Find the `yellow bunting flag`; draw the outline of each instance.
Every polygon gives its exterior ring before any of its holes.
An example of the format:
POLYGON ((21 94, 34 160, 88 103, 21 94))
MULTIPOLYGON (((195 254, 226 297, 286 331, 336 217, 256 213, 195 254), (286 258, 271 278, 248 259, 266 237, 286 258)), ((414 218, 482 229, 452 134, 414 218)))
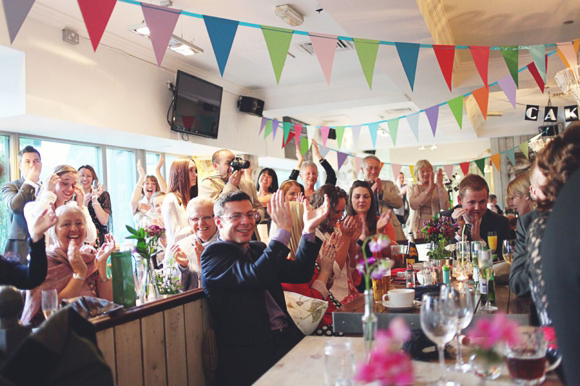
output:
POLYGON ((528 142, 527 141, 520 144, 519 147, 527 159, 528 158, 529 158, 528 154, 529 154, 528 146, 528 142))

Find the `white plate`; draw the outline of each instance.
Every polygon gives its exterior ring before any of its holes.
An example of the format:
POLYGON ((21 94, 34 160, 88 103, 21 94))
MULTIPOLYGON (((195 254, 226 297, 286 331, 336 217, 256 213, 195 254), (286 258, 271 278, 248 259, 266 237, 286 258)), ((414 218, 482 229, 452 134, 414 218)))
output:
POLYGON ((398 311, 407 310, 420 307, 421 303, 420 301, 414 300, 413 305, 411 306, 401 307, 397 307, 391 306, 389 301, 386 301, 382 302, 382 305, 387 308, 398 311))

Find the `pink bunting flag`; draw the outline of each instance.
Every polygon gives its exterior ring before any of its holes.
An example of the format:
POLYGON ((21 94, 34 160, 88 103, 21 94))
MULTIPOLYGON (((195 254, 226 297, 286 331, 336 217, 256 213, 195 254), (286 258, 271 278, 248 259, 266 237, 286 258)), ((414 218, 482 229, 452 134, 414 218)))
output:
POLYGON ((294 127, 294 132, 295 142, 297 143, 301 143, 301 139, 302 131, 303 126, 300 124, 295 124, 294 127))
POLYGON ((450 91, 452 91, 452 81, 453 67, 455 51, 455 45, 433 45, 433 48, 442 72, 450 91))
POLYGON ((570 42, 565 42, 563 43, 558 43, 557 46, 560 51, 565 58, 569 65, 573 70, 573 71, 579 71, 575 68, 578 66, 578 57, 574 48, 574 45, 570 42))
POLYGON ((488 79, 488 66, 489 62, 490 46, 470 46, 470 50, 476 67, 480 75, 485 86, 489 88, 488 79))
POLYGON ((401 164, 391 164, 392 169, 393 173, 393 177, 396 181, 397 179, 399 174, 402 166, 401 164))
POLYGON ((79 7, 89 35, 94 51, 96 51, 117 1, 118 0, 78 0, 79 7))
POLYGON ((359 157, 354 157, 355 167, 355 172, 357 176, 360 171, 362 162, 362 159, 359 157))
POLYGON ((515 110, 516 106, 516 93, 517 87, 511 75, 508 75, 498 80, 498 83, 502 90, 505 94, 509 101, 512 105, 515 110))
POLYGON ((337 154, 338 170, 340 170, 340 169, 344 163, 348 155, 347 153, 343 153, 343 152, 338 151, 336 152, 337 154))
POLYGON ((443 168, 448 178, 449 179, 451 180, 452 178, 454 165, 452 164, 448 165, 443 165, 443 168))
POLYGON ((150 38, 156 58, 158 66, 160 67, 167 49, 169 41, 179 17, 181 10, 168 8, 145 3, 141 3, 142 9, 146 23, 150 31, 150 38))
POLYGON ((330 129, 330 127, 326 126, 321 126, 320 129, 321 136, 322 140, 323 146, 326 147, 327 141, 329 135, 330 129))
POLYGON ((435 136, 437 128, 438 115, 439 111, 439 105, 435 105, 424 110, 426 114, 432 130, 433 136, 435 136))
POLYGON ((328 84, 330 85, 330 81, 332 70, 333 63, 336 50, 337 39, 338 35, 330 35, 315 33, 317 34, 311 34, 310 38, 315 52, 328 84))

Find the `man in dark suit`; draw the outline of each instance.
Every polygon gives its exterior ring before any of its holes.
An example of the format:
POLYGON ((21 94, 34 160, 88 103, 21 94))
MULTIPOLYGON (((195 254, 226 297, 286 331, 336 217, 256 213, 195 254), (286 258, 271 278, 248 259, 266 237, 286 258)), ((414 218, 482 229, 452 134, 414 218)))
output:
POLYGON ((529 275, 525 267, 527 253, 526 246, 526 239, 528 230, 531 224, 539 215, 538 210, 533 210, 518 218, 516 232, 516 239, 513 262, 510 268, 509 283, 510 290, 518 297, 529 297, 530 293, 529 282, 529 275))
POLYGON ((219 239, 205 248, 201 257, 202 273, 202 285, 208 298, 218 349, 218 365, 217 376, 219 385, 250 385, 255 381, 302 339, 303 335, 293 322, 287 311, 281 283, 301 283, 310 281, 314 271, 314 265, 321 243, 316 241, 313 233, 329 212, 328 197, 320 208, 311 210, 306 200, 304 207, 304 224, 303 235, 297 249, 295 260, 287 260, 289 249, 287 245, 291 237, 292 214, 281 190, 273 194, 269 207, 269 212, 278 229, 267 246, 263 243, 251 240, 256 222, 256 213, 248 195, 241 190, 220 195, 214 206, 215 221, 219 231, 219 239))
POLYGON ((497 247, 495 253, 498 256, 502 256, 502 246, 503 240, 509 239, 509 220, 505 217, 490 211, 487 207, 489 188, 486 181, 480 176, 473 174, 467 174, 460 183, 458 199, 459 205, 452 209, 447 211, 443 211, 441 215, 449 216, 458 221, 460 227, 457 238, 460 239, 463 232, 463 228, 466 227, 465 233, 470 241, 481 240, 486 246, 488 233, 494 230, 497 234, 497 247))
POLYGON ((10 228, 8 232, 8 239, 5 248, 5 255, 19 258, 22 264, 27 264, 27 257, 29 250, 28 242, 29 234, 24 214, 24 206, 29 202, 35 200, 37 191, 40 187, 39 182, 39 178, 42 168, 40 153, 33 146, 27 146, 19 152, 19 167, 21 175, 21 179, 4 184, 1 189, 1 197, 8 209, 10 221, 10 228))

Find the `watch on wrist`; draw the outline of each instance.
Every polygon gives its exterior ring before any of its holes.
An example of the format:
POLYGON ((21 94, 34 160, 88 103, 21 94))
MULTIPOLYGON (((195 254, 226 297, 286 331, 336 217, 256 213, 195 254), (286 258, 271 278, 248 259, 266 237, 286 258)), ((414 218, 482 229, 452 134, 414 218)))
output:
POLYGON ((79 280, 81 281, 85 281, 85 277, 84 277, 81 275, 77 273, 73 273, 73 279, 79 280))

